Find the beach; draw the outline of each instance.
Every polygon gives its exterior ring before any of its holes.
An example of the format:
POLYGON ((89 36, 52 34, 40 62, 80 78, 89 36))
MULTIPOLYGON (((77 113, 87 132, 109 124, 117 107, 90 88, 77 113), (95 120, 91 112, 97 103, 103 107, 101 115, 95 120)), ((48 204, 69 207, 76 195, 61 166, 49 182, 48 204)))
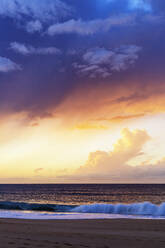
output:
POLYGON ((39 247, 52 248, 64 248, 70 247, 79 248, 88 247, 95 248, 93 247, 104 248, 144 248, 142 247, 151 248, 165 248, 165 220, 151 219, 120 219, 98 220, 34 220, 12 219, 0 219, 0 247, 5 248, 24 248, 28 247, 33 248, 39 247))

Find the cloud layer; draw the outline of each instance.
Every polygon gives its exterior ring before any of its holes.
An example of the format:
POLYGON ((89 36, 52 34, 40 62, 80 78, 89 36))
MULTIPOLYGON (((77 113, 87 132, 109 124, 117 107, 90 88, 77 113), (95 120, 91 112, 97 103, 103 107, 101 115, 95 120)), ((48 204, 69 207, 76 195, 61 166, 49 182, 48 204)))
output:
POLYGON ((1 71, 7 71, 0 74, 0 113, 22 112, 37 119, 43 116, 42 111, 50 116, 57 116, 62 119, 75 122, 72 126, 105 126, 102 122, 97 120, 105 119, 110 122, 118 119, 124 120, 133 116, 142 116, 146 114, 164 111, 164 97, 165 93, 164 82, 164 49, 165 5, 160 1, 133 1, 127 0, 99 1, 76 1, 45 0, 41 1, 37 0, 0 0, 0 26, 3 33, 1 40, 1 49, 0 54, 2 58, 10 58, 7 69, 4 65, 7 61, 1 62, 1 71), (41 62, 40 56, 31 55, 46 55, 41 62), (155 98, 157 99, 157 106, 153 103, 155 98), (6 73, 13 70, 13 73, 6 73))

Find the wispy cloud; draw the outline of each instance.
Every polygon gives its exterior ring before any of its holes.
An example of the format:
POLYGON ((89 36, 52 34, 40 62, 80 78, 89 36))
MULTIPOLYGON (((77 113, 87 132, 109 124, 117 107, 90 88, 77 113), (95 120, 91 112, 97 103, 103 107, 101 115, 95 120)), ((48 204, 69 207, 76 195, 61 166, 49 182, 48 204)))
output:
POLYGON ((32 46, 23 44, 16 42, 14 42, 10 44, 10 49, 12 49, 14 51, 23 55, 34 55, 32 54, 40 55, 57 55, 61 54, 61 52, 58 48, 54 47, 42 47, 36 48, 32 46))
POLYGON ((17 64, 8 58, 4 57, 0 57, 0 72, 6 73, 12 71, 20 70, 21 69, 20 65, 17 64))
POLYGON ((60 17, 68 15, 71 9, 70 8, 67 4, 60 0, 41 0, 43 1, 37 0, 0 0, 0 15, 6 17, 10 17, 16 19, 21 19, 25 17, 26 16, 31 18, 35 20, 39 20, 42 22, 52 21, 56 20, 60 17))
POLYGON ((97 48, 89 50, 82 56, 82 63, 77 63, 76 61, 73 65, 79 75, 88 76, 92 77, 90 78, 95 78, 99 76, 103 78, 109 77, 112 73, 112 72, 119 71, 123 71, 127 69, 132 65, 135 63, 138 58, 138 54, 142 48, 138 46, 134 45, 128 45, 126 46, 122 46, 119 48, 111 50, 110 49, 102 48, 97 48))
MULTIPOLYGON (((150 11, 152 11, 152 5, 150 0, 127 0, 124 2, 125 6, 126 6, 131 10, 137 10, 137 9, 149 12, 150 11)), ((109 4, 110 3, 120 2, 117 0, 107 0, 104 2, 109 4)), ((103 0, 99 0, 101 1, 103 0)))
POLYGON ((151 2, 147 0, 130 0, 128 1, 129 5, 129 8, 132 9, 141 9, 145 11, 152 11, 152 9, 151 2))
POLYGON ((43 27, 42 23, 38 20, 34 20, 36 21, 31 21, 26 24, 25 28, 28 33, 30 33, 41 32, 43 28, 43 27))
POLYGON ((116 26, 124 25, 128 24, 132 24, 134 18, 135 17, 127 15, 129 16, 124 15, 124 16, 115 17, 111 17, 106 19, 97 19, 88 21, 84 21, 80 19, 78 20, 76 20, 72 19, 62 23, 57 23, 49 27, 47 33, 52 36, 54 35, 61 34, 68 34, 73 33, 81 35, 90 35, 100 32, 108 31, 111 27, 116 26))

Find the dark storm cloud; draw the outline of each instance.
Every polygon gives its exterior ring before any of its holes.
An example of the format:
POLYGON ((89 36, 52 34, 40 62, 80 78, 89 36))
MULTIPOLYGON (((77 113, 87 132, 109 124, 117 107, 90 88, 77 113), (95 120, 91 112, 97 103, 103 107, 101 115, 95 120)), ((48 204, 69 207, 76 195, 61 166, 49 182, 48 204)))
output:
MULTIPOLYGON (((0 27, 3 34, 0 39, 0 112, 17 112, 22 111, 27 112, 29 116, 33 117, 38 116, 55 116, 56 108, 76 88, 89 86, 95 88, 96 85, 107 82, 107 87, 124 82, 139 81, 137 85, 137 91, 143 89, 144 84, 150 85, 151 89, 154 79, 158 84, 164 77, 164 70, 165 56, 164 47, 165 37, 164 33, 165 23, 165 4, 160 0, 156 1, 134 0, 106 0, 76 1, 70 0, 66 1, 54 0, 0 0, 0 27), (78 76, 85 73, 85 77, 78 76)), ((122 99, 123 95, 119 95, 117 99, 122 99)))

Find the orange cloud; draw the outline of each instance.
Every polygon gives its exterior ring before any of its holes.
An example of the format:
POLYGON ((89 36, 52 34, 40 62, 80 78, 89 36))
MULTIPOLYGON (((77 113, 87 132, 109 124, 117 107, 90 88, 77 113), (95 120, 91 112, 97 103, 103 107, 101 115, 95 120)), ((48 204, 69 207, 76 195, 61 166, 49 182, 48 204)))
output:
POLYGON ((66 98, 58 107, 56 110, 56 115, 64 121, 68 126, 75 127, 82 129, 88 129, 95 128, 100 126, 100 128, 109 126, 113 124, 117 124, 122 122, 131 121, 132 119, 145 117, 143 116, 148 115, 152 115, 165 112, 165 87, 164 83, 160 82, 156 85, 153 81, 149 84, 141 84, 135 81, 131 81, 125 82, 119 82, 114 82, 114 85, 110 84, 110 85, 103 83, 98 84, 94 88, 90 86, 75 90, 70 97, 66 98))
POLYGON ((98 123, 93 123, 87 122, 89 123, 85 122, 87 123, 82 123, 77 125, 74 127, 72 128, 75 129, 82 130, 91 129, 95 129, 98 130, 96 129, 100 130, 103 129, 101 130, 105 130, 108 128, 106 126, 97 124, 98 123))
POLYGON ((144 117, 144 114, 133 114, 135 115, 130 115, 126 116, 128 115, 122 116, 116 116, 109 120, 111 122, 113 122, 118 123, 123 121, 137 118, 144 117))
POLYGON ((81 170, 85 171, 84 170, 88 171, 88 173, 92 173, 105 174, 110 173, 110 175, 115 173, 117 169, 118 171, 121 175, 124 168, 124 165, 131 159, 141 154, 142 148, 143 146, 150 138, 146 132, 145 130, 136 130, 131 132, 130 130, 125 128, 126 129, 123 129, 121 134, 122 136, 117 142, 114 146, 114 147, 113 151, 109 152, 97 151, 93 153, 90 153, 88 160, 85 166, 81 167, 80 171, 81 170))
POLYGON ((141 165, 135 166, 131 166, 128 162, 132 159, 137 157, 143 154, 143 146, 151 139, 145 130, 137 130, 131 131, 128 129, 123 129, 121 134, 122 136, 116 143, 112 151, 108 152, 102 151, 98 151, 90 153, 86 165, 82 166, 71 175, 70 176, 62 177, 68 180, 76 181, 107 182, 137 182, 159 182, 165 179, 165 158, 153 164, 148 161, 143 162, 141 165))

